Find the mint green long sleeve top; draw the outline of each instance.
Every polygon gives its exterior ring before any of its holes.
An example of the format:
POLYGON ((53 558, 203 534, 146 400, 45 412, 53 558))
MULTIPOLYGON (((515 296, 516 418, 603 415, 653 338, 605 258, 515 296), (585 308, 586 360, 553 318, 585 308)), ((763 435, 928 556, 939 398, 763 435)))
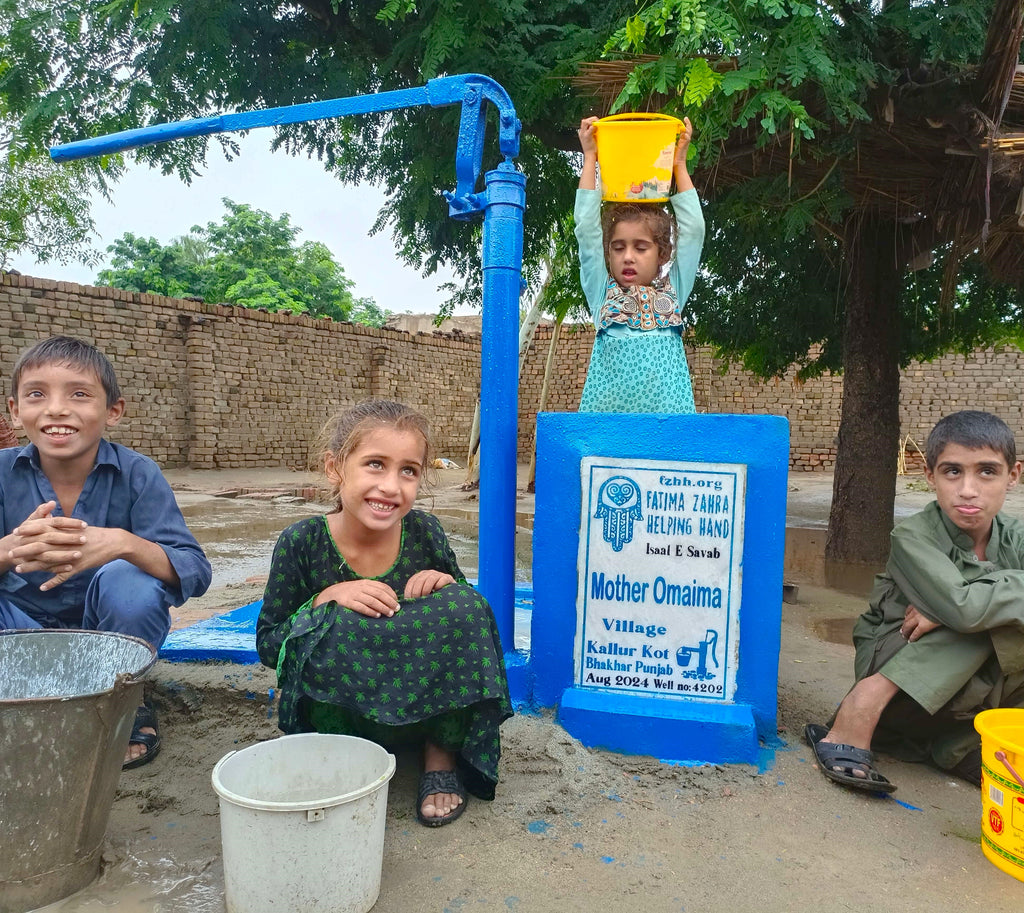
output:
MULTIPOLYGON (((575 232, 579 247, 581 268, 580 273, 581 284, 594 321, 598 323, 601 309, 605 302, 609 274, 605 259, 600 210, 602 198, 600 190, 577 189, 575 206, 575 232)), ((669 196, 676 223, 675 242, 668 275, 680 306, 687 300, 692 290, 700 260, 705 233, 705 222, 699 198, 695 188, 669 196)), ((636 332, 625 326, 615 325, 602 330, 612 336, 627 335, 636 332)), ((679 334, 669 328, 643 331, 658 334, 679 334)))

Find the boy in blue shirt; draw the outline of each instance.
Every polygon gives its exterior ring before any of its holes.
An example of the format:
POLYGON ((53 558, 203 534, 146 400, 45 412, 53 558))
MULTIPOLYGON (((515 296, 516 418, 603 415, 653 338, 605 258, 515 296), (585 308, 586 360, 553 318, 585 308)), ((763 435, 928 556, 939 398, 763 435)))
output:
MULTIPOLYGON (((169 608, 206 591, 211 579, 211 565, 187 527, 170 488, 154 462, 128 448, 103 440, 104 430, 117 424, 126 409, 112 365, 100 351, 78 339, 60 336, 44 340, 22 354, 15 366, 8 406, 16 428, 22 428, 30 444, 0 451, 0 629, 73 628, 118 632, 142 638, 159 648, 170 628, 169 608)), ((161 747, 156 718, 150 707, 138 711, 124 768, 137 767, 153 759, 161 747)))

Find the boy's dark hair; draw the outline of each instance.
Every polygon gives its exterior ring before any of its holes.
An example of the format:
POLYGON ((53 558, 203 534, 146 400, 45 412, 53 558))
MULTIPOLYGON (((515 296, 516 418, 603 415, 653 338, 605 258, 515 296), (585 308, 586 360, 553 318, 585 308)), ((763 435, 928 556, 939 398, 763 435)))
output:
POLYGON ((971 449, 991 449, 1003 455, 1009 469, 1016 463, 1016 451, 1013 433, 1003 420, 992 414, 983 411, 963 410, 948 415, 939 420, 930 433, 926 443, 925 456, 928 469, 933 470, 945 448, 950 444, 956 444, 971 449))
POLYGON ((672 231, 674 223, 674 217, 660 205, 652 203, 644 204, 628 202, 610 204, 603 209, 601 218, 605 256, 607 261, 608 250, 616 225, 621 222, 643 222, 650 229, 652 237, 658 248, 659 259, 663 264, 671 259, 672 251, 672 231))
POLYGON ((76 368, 94 371, 106 392, 108 409, 121 399, 121 393, 112 364, 99 349, 79 339, 66 336, 55 336, 37 343, 23 353, 16 363, 12 374, 11 395, 16 401, 21 377, 25 370, 49 364, 67 365, 76 368))

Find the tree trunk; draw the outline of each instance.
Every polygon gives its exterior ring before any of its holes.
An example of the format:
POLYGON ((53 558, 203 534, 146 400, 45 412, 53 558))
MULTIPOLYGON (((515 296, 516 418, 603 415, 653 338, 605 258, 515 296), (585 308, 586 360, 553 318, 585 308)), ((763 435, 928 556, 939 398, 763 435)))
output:
POLYGON ((892 530, 899 437, 900 335, 898 299, 906 260, 901 228, 895 223, 855 215, 846 226, 844 258, 846 277, 843 353, 844 376, 841 414, 833 492, 825 554, 834 563, 883 565, 889 554, 889 535, 892 530))
POLYGON ((480 480, 479 473, 480 415, 481 405, 479 396, 477 397, 471 429, 469 445, 466 462, 466 475, 463 483, 459 488, 463 491, 472 491, 478 489, 480 480))
MULTIPOLYGON (((518 358, 519 374, 522 375, 523 365, 543 314, 542 303, 552 277, 551 258, 549 255, 544 262, 546 273, 544 281, 522 321, 519 332, 519 353, 518 358)), ((465 481, 459 488, 465 491, 475 490, 479 487, 480 403, 479 397, 476 404, 470 439, 467 460, 467 471, 465 481)))

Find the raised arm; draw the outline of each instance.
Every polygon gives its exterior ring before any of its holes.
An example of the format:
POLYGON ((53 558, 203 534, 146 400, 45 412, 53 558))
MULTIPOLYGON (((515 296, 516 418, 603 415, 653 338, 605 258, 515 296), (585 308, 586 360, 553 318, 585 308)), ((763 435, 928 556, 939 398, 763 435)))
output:
POLYGON ((694 129, 690 120, 687 116, 683 121, 684 127, 677 140, 673 169, 675 178, 676 192, 681 193, 694 188, 687 166, 687 156, 694 129))
POLYGON ((582 119, 578 132, 578 134, 584 159, 579 182, 578 189, 596 190, 597 149, 596 136, 596 125, 598 118, 594 117, 582 119))

